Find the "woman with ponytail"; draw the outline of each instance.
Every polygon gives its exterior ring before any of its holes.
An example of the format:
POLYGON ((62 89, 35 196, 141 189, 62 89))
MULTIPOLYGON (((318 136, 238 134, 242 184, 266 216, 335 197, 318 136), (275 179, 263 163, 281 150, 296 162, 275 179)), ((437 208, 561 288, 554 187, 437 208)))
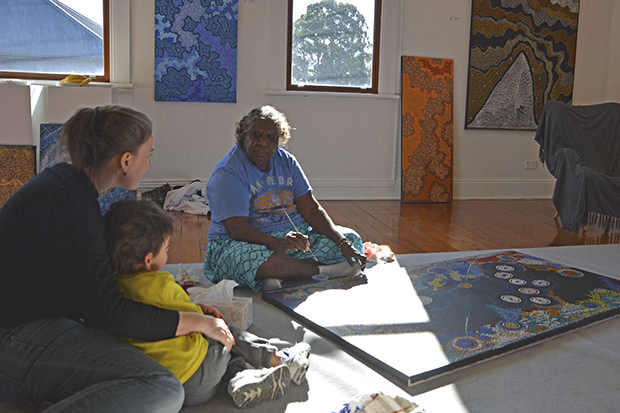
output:
POLYGON ((103 220, 99 210, 98 195, 115 186, 134 190, 150 166, 154 140, 151 121, 143 114, 127 107, 107 106, 79 110, 63 126, 63 139, 72 163, 60 163, 47 168, 23 186, 0 210, 0 402, 23 407, 47 407, 49 411, 148 412, 180 410, 184 399, 183 387, 173 374, 137 349, 116 338, 121 337, 152 341, 198 332, 214 337, 230 350, 234 340, 223 320, 201 314, 170 311, 125 299, 119 291, 106 250, 103 220))

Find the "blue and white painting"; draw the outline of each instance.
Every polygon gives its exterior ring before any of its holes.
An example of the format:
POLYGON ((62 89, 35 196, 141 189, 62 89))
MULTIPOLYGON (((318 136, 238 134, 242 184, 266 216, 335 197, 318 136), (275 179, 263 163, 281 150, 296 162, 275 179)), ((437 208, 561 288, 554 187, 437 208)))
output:
POLYGON ((238 15, 238 0, 155 0, 155 101, 227 102, 232 103, 236 102, 237 37, 238 15))

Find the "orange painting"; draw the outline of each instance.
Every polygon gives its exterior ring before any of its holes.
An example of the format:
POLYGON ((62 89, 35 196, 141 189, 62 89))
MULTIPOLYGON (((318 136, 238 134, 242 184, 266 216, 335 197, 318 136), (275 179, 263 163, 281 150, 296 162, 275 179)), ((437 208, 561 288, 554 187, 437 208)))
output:
POLYGON ((13 145, 0 145, 0 209, 10 197, 27 182, 34 177, 36 171, 35 154, 35 146, 13 145))
POLYGON ((446 59, 402 56, 401 124, 402 150, 401 202, 407 203, 422 202, 452 202, 453 150, 453 59, 446 59))

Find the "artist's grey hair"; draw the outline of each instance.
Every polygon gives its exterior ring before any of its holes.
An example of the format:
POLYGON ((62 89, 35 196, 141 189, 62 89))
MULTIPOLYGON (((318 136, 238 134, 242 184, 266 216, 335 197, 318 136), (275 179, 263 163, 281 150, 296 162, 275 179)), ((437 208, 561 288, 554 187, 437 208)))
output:
POLYGON ((284 114, 273 107, 266 104, 265 106, 257 107, 249 111, 236 125, 236 133, 235 131, 236 140, 239 145, 243 145, 246 134, 254 125, 259 119, 266 119, 272 121, 278 130, 279 142, 279 147, 285 147, 289 140, 291 135, 291 128, 284 114))

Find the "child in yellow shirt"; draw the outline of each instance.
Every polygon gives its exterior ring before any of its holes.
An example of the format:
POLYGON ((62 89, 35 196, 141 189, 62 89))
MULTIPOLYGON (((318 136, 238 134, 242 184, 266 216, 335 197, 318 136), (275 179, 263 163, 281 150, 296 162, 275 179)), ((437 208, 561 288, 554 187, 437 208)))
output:
POLYGON ((115 269, 120 290, 127 298, 171 310, 200 312, 212 316, 217 327, 230 330, 235 340, 235 345, 230 352, 223 344, 217 341, 218 335, 206 337, 198 333, 152 342, 143 342, 129 339, 125 340, 143 351, 171 371, 183 384, 185 391, 185 404, 192 405, 205 403, 224 387, 238 407, 249 407, 260 401, 276 399, 283 395, 292 378, 297 385, 303 380, 308 367, 309 345, 304 343, 280 350, 267 340, 225 324, 221 313, 212 307, 192 303, 186 293, 169 272, 160 270, 166 264, 170 236, 173 230, 172 218, 157 205, 148 201, 124 200, 113 204, 104 217, 107 246, 115 269))

